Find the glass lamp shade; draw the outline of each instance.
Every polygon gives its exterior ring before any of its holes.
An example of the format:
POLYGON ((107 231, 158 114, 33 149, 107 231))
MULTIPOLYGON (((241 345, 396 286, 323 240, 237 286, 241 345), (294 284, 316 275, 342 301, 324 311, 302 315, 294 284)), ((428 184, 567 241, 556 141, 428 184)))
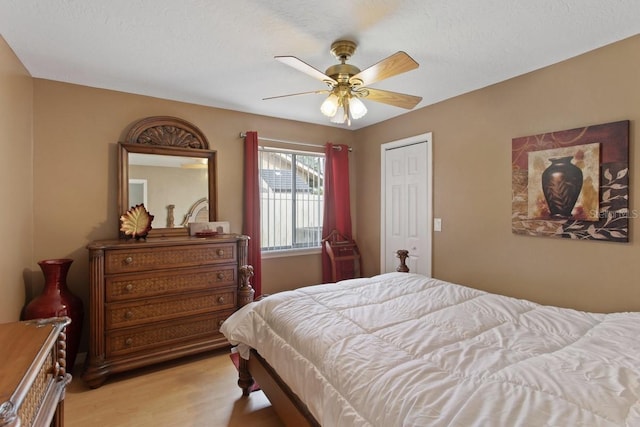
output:
POLYGON ((338 110, 339 100, 337 96, 332 92, 323 102, 320 108, 321 112, 326 116, 333 118, 336 114, 338 110))
POLYGON ((367 113, 367 109, 363 102, 357 97, 351 97, 349 103, 349 108, 350 116, 354 119, 358 119, 362 117, 367 113))
POLYGON ((344 123, 347 119, 347 114, 345 110, 343 105, 341 105, 337 108, 337 112, 333 117, 329 118, 332 123, 340 124, 344 123))

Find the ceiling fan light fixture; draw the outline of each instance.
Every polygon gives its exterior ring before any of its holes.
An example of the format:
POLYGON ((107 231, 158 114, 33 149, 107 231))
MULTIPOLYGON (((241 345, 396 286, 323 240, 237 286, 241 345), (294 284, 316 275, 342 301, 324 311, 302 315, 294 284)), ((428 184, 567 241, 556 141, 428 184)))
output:
POLYGON ((348 93, 337 93, 334 91, 325 99, 320 108, 322 113, 328 117, 332 123, 341 124, 346 123, 350 126, 352 117, 354 119, 358 119, 364 116, 367 112, 367 108, 361 100, 354 96, 348 93))
POLYGON ((331 93, 323 102, 320 108, 321 112, 326 116, 331 118, 335 117, 340 103, 338 98, 335 93, 331 93))
POLYGON ((344 122, 347 121, 347 112, 344 107, 344 105, 340 105, 337 110, 337 112, 334 116, 330 118, 330 122, 338 124, 346 123, 344 122))
POLYGON ((349 108, 350 116, 354 119, 358 119, 362 117, 367 113, 367 109, 363 102, 359 98, 355 97, 351 97, 349 103, 349 108))

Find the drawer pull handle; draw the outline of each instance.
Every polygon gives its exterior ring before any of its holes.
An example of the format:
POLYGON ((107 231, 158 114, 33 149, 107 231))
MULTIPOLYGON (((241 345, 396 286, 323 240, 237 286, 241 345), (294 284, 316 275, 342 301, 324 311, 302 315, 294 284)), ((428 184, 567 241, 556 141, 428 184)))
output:
POLYGON ((217 274, 217 278, 220 280, 223 280, 225 277, 224 273, 220 272, 217 274))
POLYGON ((125 264, 131 264, 133 262, 133 258, 130 256, 129 256, 125 258, 124 261, 125 264))
POLYGON ((217 255, 220 257, 222 257, 224 254, 224 250, 222 249, 218 249, 217 251, 217 255))
POLYGON ((133 313, 130 311, 126 311, 124 316, 126 320, 127 319, 132 319, 133 317, 133 313))
POLYGON ((133 342, 133 339, 131 338, 127 338, 125 341, 125 345, 127 346, 131 346, 133 342))
POLYGON ((218 303, 223 304, 225 301, 224 297, 220 296, 218 299, 218 303))
POLYGON ((125 286, 125 291, 127 292, 131 292, 133 289, 133 284, 130 283, 125 286))

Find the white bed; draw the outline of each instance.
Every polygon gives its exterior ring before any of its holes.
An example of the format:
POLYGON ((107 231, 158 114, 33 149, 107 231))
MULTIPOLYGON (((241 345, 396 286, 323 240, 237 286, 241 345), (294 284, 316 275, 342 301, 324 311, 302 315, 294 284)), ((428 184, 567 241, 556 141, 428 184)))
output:
POLYGON ((249 358, 249 349, 256 349, 307 407, 312 416, 321 426, 560 426, 640 426, 640 313, 597 314, 540 305, 526 301, 492 294, 414 274, 390 273, 371 278, 347 280, 339 283, 313 286, 276 294, 243 307, 223 324, 222 331, 244 358, 249 358))

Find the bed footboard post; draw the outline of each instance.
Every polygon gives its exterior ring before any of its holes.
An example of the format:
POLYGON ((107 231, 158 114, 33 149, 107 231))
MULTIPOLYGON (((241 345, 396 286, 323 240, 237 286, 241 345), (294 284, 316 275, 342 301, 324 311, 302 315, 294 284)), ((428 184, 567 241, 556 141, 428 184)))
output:
POLYGON ((238 306, 242 307, 250 303, 254 300, 255 291, 250 284, 250 280, 254 273, 252 265, 244 265, 239 268, 240 280, 240 285, 238 289, 238 306))
POLYGON ((238 366, 239 378, 237 384, 242 390, 242 396, 249 396, 251 387, 254 383, 254 380, 249 371, 248 366, 248 361, 240 356, 239 361, 239 368, 238 366))
POLYGON ((409 272, 409 268, 406 264, 406 259, 408 256, 408 250, 404 250, 402 249, 397 251, 397 256, 400 260, 400 264, 397 268, 396 271, 401 272, 409 272))

